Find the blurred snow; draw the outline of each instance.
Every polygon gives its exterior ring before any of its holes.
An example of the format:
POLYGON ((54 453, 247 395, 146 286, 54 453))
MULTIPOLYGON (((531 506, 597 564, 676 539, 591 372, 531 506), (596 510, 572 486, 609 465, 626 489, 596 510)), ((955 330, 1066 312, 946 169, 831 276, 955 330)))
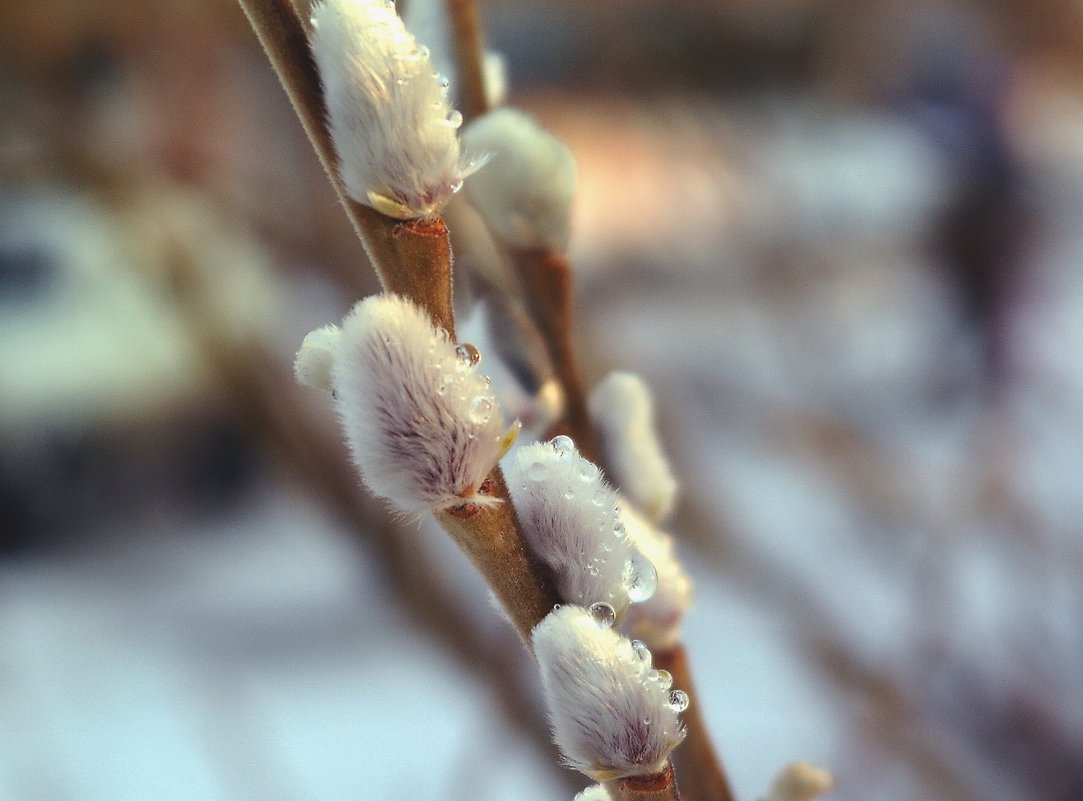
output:
POLYGON ((468 786, 476 798, 553 798, 562 795, 550 769, 527 744, 504 738, 492 725, 493 711, 475 676, 467 675, 426 638, 420 638, 387 598, 383 577, 373 574, 344 536, 297 497, 266 494, 214 524, 138 532, 115 531, 72 552, 0 562, 0 798, 87 801, 238 799, 382 799, 459 797, 468 786), (492 755, 492 767, 479 783, 474 774, 479 751, 492 755))
MULTIPOLYGON (((610 11, 576 7, 562 43, 590 53, 591 82, 559 95, 521 93, 516 99, 569 144, 581 167, 573 240, 587 376, 633 368, 651 383, 685 498, 672 528, 698 588, 685 628, 701 707, 742 799, 755 799, 786 760, 813 759, 837 771, 836 799, 950 798, 954 801, 1074 801, 1083 796, 1083 591, 1083 424, 1083 119, 1072 3, 1043 23, 1072 45, 1043 49, 1006 22, 998 45, 983 10, 940 3, 837 6, 788 0, 714 12, 741 25, 727 69, 748 67, 749 76, 706 77, 684 54, 721 51, 709 3, 664 29, 656 4, 629 3, 627 19, 696 81, 610 91, 599 53, 654 70, 620 25, 597 33, 580 23, 610 11)), ((0 558, 0 801, 311 799, 570 799, 553 755, 523 735, 544 725, 528 692, 514 697, 491 677, 530 667, 465 558, 431 525, 401 531, 439 571, 432 589, 491 650, 474 665, 442 648, 399 608, 402 578, 378 568, 373 543, 361 544, 282 478, 261 476, 257 491, 228 512, 185 517, 168 502, 138 502, 136 482, 69 487, 131 513, 83 523, 0 558)), ((271 352, 289 359, 303 331, 337 318, 371 278, 314 161, 239 12, 141 4, 137 40, 94 73, 95 52, 81 53, 56 17, 7 7, 0 14, 39 21, 5 56, 29 75, 48 112, 22 106, 0 121, 3 151, 27 159, 3 179, 4 295, 0 300, 0 515, 9 508, 7 474, 34 480, 57 419, 123 446, 146 408, 184 427, 177 408, 212 399, 191 337, 219 325, 239 343, 268 333, 271 352), (162 298, 169 280, 128 270, 169 265, 177 242, 202 246, 208 318, 183 322, 162 298), (18 254, 43 243, 71 269, 32 304, 21 294, 18 254), (52 82, 72 63, 86 72, 66 102, 52 82), (270 275, 255 234, 294 272, 280 281, 270 275), (145 42, 177 25, 178 40, 147 55, 145 42), (31 200, 17 209, 7 181, 31 200), (336 263, 321 279, 308 267, 336 263)), ((530 40, 508 50, 512 74, 552 42, 544 25, 561 10, 533 5, 521 19, 530 40)), ((28 98, 20 73, 0 74, 3 98, 28 98)), ((133 10, 104 2, 84 11, 100 22, 133 10)), ((148 459, 130 469, 147 483, 170 484, 148 459)), ((1027 4, 1004 4, 1004 20, 1032 19, 1027 4)))

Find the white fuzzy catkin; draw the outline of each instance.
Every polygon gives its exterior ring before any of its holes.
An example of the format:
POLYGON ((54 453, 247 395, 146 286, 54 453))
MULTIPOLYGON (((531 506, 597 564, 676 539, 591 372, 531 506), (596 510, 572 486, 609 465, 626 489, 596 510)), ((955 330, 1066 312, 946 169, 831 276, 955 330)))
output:
POLYGON ((834 785, 833 775, 823 768, 808 762, 794 762, 785 766, 773 781, 763 801, 808 801, 829 791, 834 785))
POLYGON ((333 365, 332 378, 338 411, 353 458, 369 488, 401 510, 412 513, 451 508, 467 502, 483 505, 498 502, 477 491, 508 445, 501 413, 486 377, 479 372, 468 350, 451 342, 445 330, 435 327, 426 313, 404 298, 386 293, 360 301, 343 321, 341 339, 333 365))
POLYGON ((570 605, 556 608, 535 629, 532 636, 555 740, 567 764, 598 781, 657 773, 663 769, 672 749, 681 742, 685 734, 678 715, 685 705, 670 690, 665 675, 651 669, 649 654, 639 652, 630 641, 598 622, 586 609, 570 605))
POLYGON ((611 801, 611 797, 603 785, 598 784, 587 787, 575 796, 574 801, 611 801))
POLYGON ((350 197, 394 218, 405 219, 437 215, 470 170, 462 160, 457 132, 462 116, 448 106, 447 83, 434 73, 426 47, 420 46, 403 24, 390 0, 327 0, 313 8, 312 52, 323 84, 331 134, 339 160, 339 174, 350 197))
POLYGON ((680 626, 684 613, 692 603, 692 582, 676 557, 673 538, 658 528, 626 503, 622 508, 622 516, 629 540, 655 566, 657 577, 655 592, 647 599, 630 607, 622 625, 623 630, 631 637, 642 641, 653 651, 668 651, 678 644, 680 637, 680 626))
POLYGON ((332 389, 332 372, 335 355, 342 333, 336 325, 328 325, 312 331, 306 335, 295 357, 294 366, 295 378, 300 384, 327 391, 332 389))
POLYGON ((466 188, 467 197, 484 219, 494 236, 512 247, 523 249, 544 249, 560 252, 567 250, 570 233, 570 211, 577 180, 577 166, 567 147, 521 112, 508 108, 501 108, 490 112, 471 122, 463 131, 463 147, 471 154, 492 156, 485 170, 474 177, 466 188))
POLYGON ((585 606, 600 602, 610 605, 617 617, 622 616, 630 602, 650 594, 642 584, 653 586, 654 569, 628 541, 618 508, 616 492, 607 483, 596 466, 580 456, 569 437, 559 437, 550 442, 522 446, 511 455, 504 467, 508 486, 525 537, 535 555, 552 570, 561 600, 585 606))
POLYGON ((675 502, 678 484, 656 434, 653 401, 649 388, 639 376, 626 372, 613 372, 596 386, 589 399, 590 414, 600 438, 610 472, 624 496, 644 511, 652 521, 660 522, 669 515, 675 502))

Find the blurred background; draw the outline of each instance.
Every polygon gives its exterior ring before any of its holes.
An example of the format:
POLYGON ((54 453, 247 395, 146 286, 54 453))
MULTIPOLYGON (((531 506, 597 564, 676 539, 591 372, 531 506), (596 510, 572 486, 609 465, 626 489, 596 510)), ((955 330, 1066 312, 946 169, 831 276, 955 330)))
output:
MULTIPOLYGON (((1077 801, 1083 797, 1083 272, 1083 6, 1073 0, 759 0, 571 3, 495 0, 483 5, 490 45, 506 57, 511 100, 565 139, 581 167, 573 242, 580 303, 579 340, 591 382, 618 368, 638 371, 655 387, 663 436, 684 486, 673 531, 698 587, 685 635, 700 686, 697 696, 742 799, 755 800, 784 761, 809 758, 836 771, 835 800, 1077 801)), ((437 530, 394 522, 346 469, 327 400, 292 383, 290 360, 305 332, 336 319, 377 284, 286 99, 239 9, 227 1, 17 0, 0 5, 0 798, 5 801, 569 799, 585 780, 556 766, 530 665, 464 560, 437 530)))

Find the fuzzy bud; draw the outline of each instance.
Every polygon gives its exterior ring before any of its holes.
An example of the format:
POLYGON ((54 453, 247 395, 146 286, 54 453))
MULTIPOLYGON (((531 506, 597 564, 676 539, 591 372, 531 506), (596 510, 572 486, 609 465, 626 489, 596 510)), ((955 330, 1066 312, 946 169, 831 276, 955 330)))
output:
POLYGON ((680 624, 684 614, 692 603, 692 582, 675 555, 673 537, 659 529, 629 505, 622 507, 622 516, 629 539, 639 552, 653 563, 657 574, 657 583, 655 591, 650 598, 631 606, 622 626, 631 637, 641 640, 653 651, 666 651, 676 646, 680 638, 680 624))
POLYGON ((535 556, 553 571, 559 596, 565 601, 582 605, 605 604, 616 618, 622 617, 630 602, 648 598, 654 587, 654 568, 629 542, 620 516, 617 495, 596 466, 579 455, 571 439, 562 435, 547 443, 537 443, 519 448, 504 467, 507 482, 524 534, 535 556))
POLYGON ((298 383, 321 390, 330 391, 332 387, 332 371, 337 347, 342 333, 336 325, 328 325, 313 331, 306 335, 296 355, 294 363, 294 374, 298 383))
POLYGON ((331 134, 339 160, 339 174, 350 197, 398 220, 436 216, 470 171, 461 158, 457 131, 463 117, 449 107, 446 82, 434 73, 427 48, 419 45, 403 24, 390 0, 327 0, 312 9, 312 51, 323 84, 331 134))
POLYGON ((834 785, 833 775, 822 767, 806 762, 795 762, 786 765, 773 781, 763 801, 808 801, 829 791, 834 785))
POLYGON ((670 691, 671 676, 651 668, 649 652, 613 631, 580 606, 562 606, 550 613, 533 631, 533 645, 541 670, 543 686, 555 740, 567 764, 598 781, 658 773, 664 768, 672 749, 682 741, 685 733, 678 714, 687 707, 687 697, 681 691, 670 691))
POLYGON ((603 785, 597 784, 586 788, 576 795, 574 801, 611 801, 611 797, 603 785))
POLYGON ((426 313, 407 300, 395 295, 377 295, 359 302, 345 318, 331 376, 337 407, 353 457, 368 487, 402 510, 413 513, 452 508, 468 503, 483 505, 499 502, 484 494, 483 481, 507 449, 516 427, 504 430, 502 415, 486 377, 477 370, 475 349, 454 344, 443 329, 435 327, 426 313))
POLYGON ((577 180, 577 169, 573 156, 562 143, 522 113, 508 108, 502 108, 490 112, 471 122, 463 132, 463 142, 468 153, 492 155, 486 170, 471 180, 465 191, 471 203, 478 211, 495 237, 513 247, 526 250, 544 249, 562 253, 567 250, 570 233, 570 211, 577 180))
POLYGON ((594 388, 589 400, 590 414, 600 437, 610 471, 623 494, 656 522, 664 520, 672 510, 676 498, 677 482, 656 434, 653 401, 649 388, 639 376, 625 372, 614 372, 594 388))

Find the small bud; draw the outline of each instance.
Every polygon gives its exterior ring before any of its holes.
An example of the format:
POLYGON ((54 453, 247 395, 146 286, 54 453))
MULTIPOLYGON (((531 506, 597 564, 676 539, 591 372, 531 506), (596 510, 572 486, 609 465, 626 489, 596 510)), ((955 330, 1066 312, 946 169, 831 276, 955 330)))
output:
POLYGON ((671 752, 683 739, 685 733, 679 718, 680 705, 672 703, 669 685, 650 666, 650 659, 643 659, 629 640, 599 624, 586 609, 569 605, 555 609, 535 629, 532 636, 555 740, 567 764, 598 781, 657 773, 664 768, 671 752))
POLYGON ((597 784, 586 788, 576 795, 574 801, 611 801, 611 797, 603 785, 597 784))
POLYGON ((657 651, 665 651, 674 647, 680 639, 680 624, 684 613, 692 603, 692 582, 675 555, 673 537, 661 531, 629 505, 622 507, 622 516, 629 540, 654 565, 657 575, 657 584, 654 594, 644 601, 631 606, 624 621, 624 630, 634 639, 642 640, 650 648, 657 651))
POLYGON ((579 455, 570 439, 559 437, 548 443, 536 443, 518 448, 505 466, 507 482, 524 534, 535 556, 553 571, 559 596, 565 601, 586 606, 599 602, 608 604, 620 618, 631 601, 630 577, 643 559, 627 539, 617 506, 618 496, 605 480, 597 467, 579 455))
POLYGON ((359 302, 343 321, 341 337, 331 374, 338 410, 352 455, 368 487, 401 509, 413 513, 457 507, 464 504, 489 505, 499 501, 480 493, 485 478, 508 446, 501 412, 485 376, 479 373, 469 348, 457 348, 444 330, 434 326, 427 314, 407 300, 395 295, 377 295, 359 302))
POLYGON ((625 496, 646 513, 652 521, 659 522, 669 516, 675 501, 678 485, 656 434, 653 401, 649 388, 639 376, 625 372, 614 372, 594 388, 589 401, 590 414, 599 434, 613 478, 625 496))
POLYGON ((829 791, 834 785, 833 775, 823 768, 807 762, 793 762, 784 767, 773 781, 763 801, 808 801, 829 791))
POLYGON ((577 179, 577 168, 573 157, 562 143, 522 113, 508 108, 502 108, 490 112, 470 123, 462 134, 467 152, 479 155, 490 154, 492 159, 485 170, 474 177, 466 188, 467 197, 484 219, 494 236, 512 247, 523 249, 545 249, 562 253, 567 250, 570 233, 570 210, 577 179))
POLYGON ((299 384, 331 392, 332 384, 331 377, 336 350, 342 334, 336 325, 328 325, 313 331, 306 335, 295 357, 294 366, 295 377, 299 384))
POLYGON ((494 109, 504 104, 507 98, 508 88, 508 79, 506 62, 503 54, 495 51, 485 51, 483 63, 486 101, 490 108, 494 109))
POLYGON ((350 197, 398 220, 437 215, 471 170, 461 159, 457 130, 462 116, 448 106, 447 89, 434 73, 428 53, 405 28, 391 0, 327 0, 313 8, 312 50, 323 84, 331 134, 339 160, 340 177, 350 197))

